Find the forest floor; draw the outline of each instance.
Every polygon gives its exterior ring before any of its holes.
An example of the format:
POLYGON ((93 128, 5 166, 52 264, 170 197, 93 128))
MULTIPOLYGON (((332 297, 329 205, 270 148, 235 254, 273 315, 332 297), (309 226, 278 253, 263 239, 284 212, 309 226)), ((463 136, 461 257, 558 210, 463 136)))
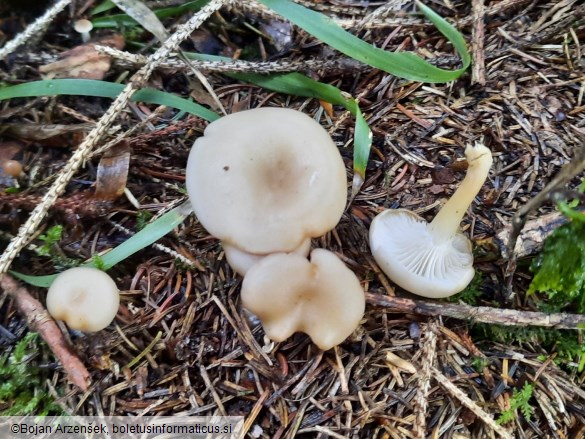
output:
MULTIPOLYGON (((475 60, 471 68, 458 79, 441 85, 408 81, 349 59, 254 2, 237 2, 216 12, 181 44, 183 50, 265 62, 265 73, 289 60, 297 71, 356 96, 374 137, 363 186, 334 230, 312 244, 335 252, 355 272, 368 294, 366 312, 357 330, 340 346, 322 353, 304 333, 277 344, 265 338, 262 327, 242 309, 239 294, 242 278, 227 265, 221 245, 191 215, 173 232, 109 270, 123 292, 116 323, 94 334, 63 330, 58 337, 69 343, 89 386, 81 392, 45 343, 41 343, 21 360, 35 380, 35 393, 47 393, 64 413, 83 415, 244 415, 247 437, 460 438, 585 438, 585 397, 581 331, 497 325, 491 318, 504 308, 521 313, 542 310, 543 294, 526 294, 533 276, 529 262, 540 253, 545 236, 563 220, 549 200, 527 216, 531 237, 524 236, 516 270, 511 277, 505 248, 513 214, 542 191, 583 145, 585 130, 585 14, 584 2, 523 0, 485 1, 435 0, 427 3, 461 31, 475 60), (474 245, 476 278, 464 293, 428 306, 389 281, 376 265, 368 248, 368 227, 376 214, 387 208, 408 208, 430 220, 465 176, 464 146, 480 140, 493 151, 494 163, 488 179, 461 226, 474 245), (383 304, 382 297, 405 297, 404 308, 383 304)), ((128 134, 105 154, 86 159, 38 226, 34 227, 10 268, 31 275, 51 274, 115 247, 153 218, 185 201, 185 164, 191 147, 209 122, 170 109, 132 102, 113 112, 112 129, 104 131, 96 150, 121 133, 128 134)), ((5 249, 54 182, 76 148, 110 109, 111 99, 82 96, 58 96, 0 101, 0 198, 1 248, 5 249), (8 159, 22 163, 24 173, 16 179, 5 172, 8 159)), ((460 68, 460 60, 449 43, 410 1, 366 2, 339 0, 309 2, 298 2, 333 18, 339 25, 368 42, 390 51, 411 51, 444 69, 460 68)), ((227 113, 258 107, 290 107, 314 116, 329 132, 342 152, 349 183, 353 174, 353 136, 355 119, 342 108, 321 101, 273 92, 202 67, 205 77, 227 113)), ((61 73, 46 67, 66 51, 82 43, 71 22, 86 16, 99 2, 75 1, 52 19, 43 33, 34 36, 0 63, 0 80, 3 87, 73 73, 69 63, 61 73)), ((0 297, 0 352, 10 353, 29 330, 17 294, 43 301, 47 290, 4 281, 3 287, 14 290, 0 297)), ((158 67, 144 85, 189 98, 220 112, 217 102, 189 71, 158 67)), ((159 43, 139 26, 95 28, 90 36, 130 52, 148 55, 159 43)), ((14 37, 52 5, 40 1, 28 8, 9 1, 0 6, 0 46, 14 37)), ((123 59, 91 58, 82 62, 97 78, 125 83, 139 67, 123 59)), ((163 20, 170 33, 194 13, 189 11, 163 20)), ((0 396, 0 413, 15 403, 0 396)), ((565 185, 572 191, 582 182, 578 175, 565 185)), ((146 2, 153 10, 174 2, 146 2)))

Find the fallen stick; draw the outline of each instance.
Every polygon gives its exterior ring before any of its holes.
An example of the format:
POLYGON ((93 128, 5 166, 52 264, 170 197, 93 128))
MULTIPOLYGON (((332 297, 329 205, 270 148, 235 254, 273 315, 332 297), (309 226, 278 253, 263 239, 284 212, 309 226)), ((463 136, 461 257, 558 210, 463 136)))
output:
POLYGON ((484 0, 473 0, 472 3, 473 16, 472 37, 472 56, 473 60, 472 71, 472 82, 482 86, 486 86, 485 67, 485 59, 484 46, 485 32, 484 19, 485 13, 484 0))
POLYGON ((585 325, 585 315, 562 313, 546 314, 548 313, 495 308, 482 306, 478 307, 460 304, 414 300, 406 298, 387 296, 378 294, 366 293, 366 300, 368 304, 385 308, 394 312, 410 313, 428 316, 441 316, 484 323, 498 324, 509 326, 533 326, 548 327, 560 329, 579 329, 585 325))
POLYGON ((28 325, 31 329, 39 333, 49 346, 65 370, 70 381, 84 391, 88 389, 91 380, 90 375, 85 366, 73 351, 66 341, 59 327, 40 302, 31 296, 27 290, 19 285, 10 275, 4 274, 0 280, 0 286, 4 291, 8 295, 14 299, 16 306, 21 314, 26 317, 28 325))

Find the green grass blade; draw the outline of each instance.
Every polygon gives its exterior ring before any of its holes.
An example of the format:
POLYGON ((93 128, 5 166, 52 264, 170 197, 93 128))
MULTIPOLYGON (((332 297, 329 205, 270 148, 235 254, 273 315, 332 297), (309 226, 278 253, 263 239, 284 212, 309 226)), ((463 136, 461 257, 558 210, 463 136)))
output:
MULTIPOLYGON (((181 15, 188 12, 197 11, 203 7, 209 0, 195 0, 179 6, 158 9, 153 11, 160 20, 181 15)), ((93 18, 92 22, 95 28, 106 28, 126 26, 139 26, 138 22, 126 14, 115 14, 115 15, 93 18)))
MULTIPOLYGON (((125 85, 103 81, 80 79, 57 79, 51 80, 36 81, 3 88, 0 88, 0 100, 15 98, 63 95, 78 95, 110 98, 114 99, 124 89, 125 85)), ((196 103, 172 94, 149 88, 138 90, 130 100, 176 108, 193 114, 209 121, 217 120, 219 115, 196 103)))
POLYGON ((471 63, 471 57, 467 49, 466 43, 462 35, 454 26, 449 23, 429 7, 424 4, 420 1, 416 0, 416 4, 423 13, 437 28, 453 45, 459 55, 462 59, 463 67, 464 71, 471 63))
POLYGON ((110 0, 105 0, 91 10, 90 15, 93 16, 107 11, 116 8, 116 5, 110 0))
MULTIPOLYGON (((155 242, 173 230, 185 220, 185 219, 192 211, 190 203, 186 202, 168 212, 156 220, 149 224, 143 229, 109 252, 99 258, 105 270, 112 268, 115 265, 155 242)), ((40 287, 49 287, 57 275, 35 276, 26 275, 21 273, 12 271, 11 274, 29 284, 40 287)), ((95 266, 90 262, 82 265, 85 266, 95 266)))
POLYGON ((340 27, 331 19, 323 14, 311 10, 288 0, 258 0, 263 4, 322 41, 350 57, 399 77, 422 82, 447 82, 458 78, 468 67, 471 61, 470 57, 467 52, 463 38, 456 29, 429 8, 419 3, 418 4, 422 11, 453 44, 462 59, 463 68, 455 70, 445 70, 435 67, 413 53, 393 53, 377 48, 347 32, 340 27))

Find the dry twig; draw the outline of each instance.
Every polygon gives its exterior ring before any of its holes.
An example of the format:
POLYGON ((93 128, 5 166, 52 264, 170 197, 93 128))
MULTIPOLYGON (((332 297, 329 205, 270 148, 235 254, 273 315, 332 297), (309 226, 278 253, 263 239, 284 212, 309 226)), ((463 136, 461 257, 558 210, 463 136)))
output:
POLYGON ((424 335, 421 340, 422 352, 421 361, 422 365, 420 373, 418 377, 417 389, 415 398, 416 412, 416 416, 413 431, 416 439, 424 439, 426 432, 426 420, 428 416, 427 412, 428 406, 428 396, 430 388, 430 384, 431 372, 436 355, 436 350, 437 336, 435 332, 437 325, 435 321, 430 321, 426 326, 424 335))
POLYGON ((484 41, 485 37, 484 15, 485 13, 484 0, 473 0, 473 16, 472 39, 472 55, 473 59, 472 72, 472 82, 484 86, 486 85, 485 70, 484 41))
POLYGON ((475 307, 469 305, 415 300, 369 293, 366 293, 366 300, 369 304, 383 307, 392 312, 411 313, 429 316, 441 316, 477 322, 497 324, 509 326, 533 326, 548 327, 560 329, 577 329, 585 325, 585 315, 562 313, 548 314, 540 312, 522 311, 510 309, 504 309, 481 306, 475 307))

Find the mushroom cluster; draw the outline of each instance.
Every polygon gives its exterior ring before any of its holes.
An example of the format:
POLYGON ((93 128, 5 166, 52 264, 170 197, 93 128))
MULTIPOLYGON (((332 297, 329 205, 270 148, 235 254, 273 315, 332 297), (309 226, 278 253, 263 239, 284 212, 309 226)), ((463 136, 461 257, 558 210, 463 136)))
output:
POLYGON ((345 167, 339 151, 326 131, 313 119, 299 111, 280 108, 260 108, 231 114, 209 124, 202 137, 198 138, 189 155, 186 174, 186 187, 196 216, 209 233, 221 240, 227 260, 235 271, 244 276, 243 297, 244 306, 259 316, 268 336, 280 341, 297 331, 307 332, 318 346, 328 349, 350 335, 363 315, 366 300, 357 278, 333 253, 323 250, 313 251, 310 262, 306 259, 311 247, 311 238, 322 236, 336 226, 342 215, 346 204, 347 186, 345 167), (313 315, 331 314, 322 322, 345 319, 345 325, 332 326, 313 323, 313 315), (336 303, 345 301, 351 318, 331 307, 324 306, 326 299, 336 303), (335 277, 352 280, 333 288, 331 283, 335 277), (263 307, 282 308, 277 319, 263 307), (354 299, 350 300, 341 299, 346 292, 354 299), (320 261, 324 258, 329 262, 321 267, 320 261))
POLYGON ((371 225, 369 235, 370 245, 374 258, 384 273, 399 286, 412 293, 428 298, 444 298, 460 292, 470 283, 474 276, 472 248, 470 240, 459 231, 459 226, 465 213, 486 180, 492 163, 491 151, 481 143, 468 145, 465 151, 468 167, 467 173, 461 185, 430 223, 414 213, 404 209, 387 210, 376 216, 371 225))
POLYGON ((49 288, 46 300, 47 310, 52 317, 58 320, 62 320, 72 329, 89 332, 99 331, 107 327, 113 320, 117 313, 120 301, 118 288, 112 278, 104 272, 95 268, 87 267, 75 267, 67 270, 59 274, 49 288))

